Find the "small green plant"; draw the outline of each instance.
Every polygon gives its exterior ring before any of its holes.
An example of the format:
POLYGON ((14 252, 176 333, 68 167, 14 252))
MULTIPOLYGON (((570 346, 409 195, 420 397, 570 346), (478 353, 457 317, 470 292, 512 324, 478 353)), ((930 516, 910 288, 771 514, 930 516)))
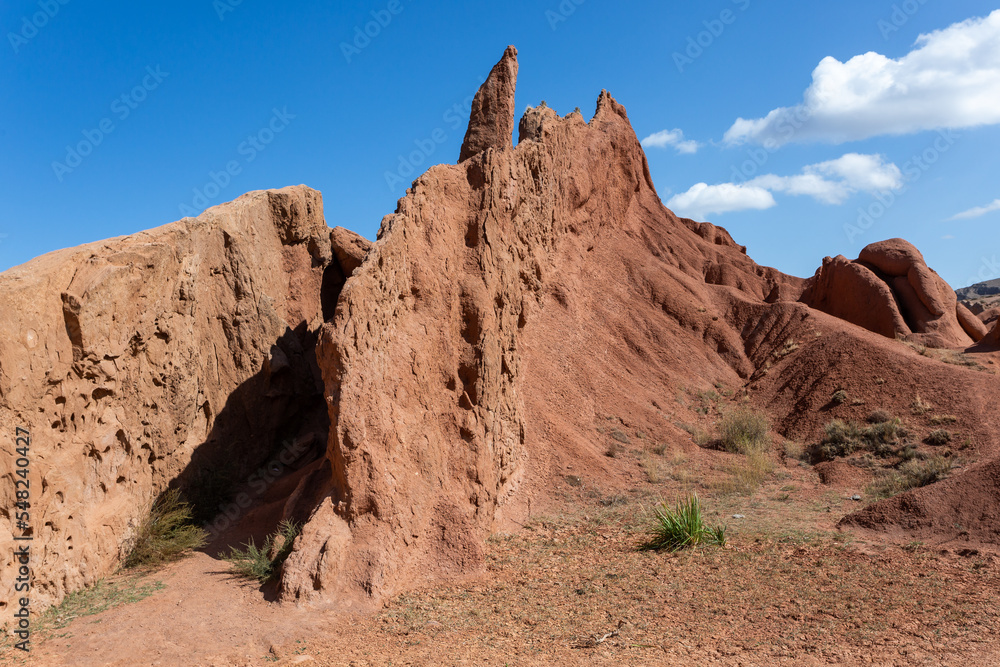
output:
POLYGON ((691 494, 684 500, 678 500, 672 510, 662 501, 654 510, 653 524, 650 530, 650 539, 643 547, 652 550, 668 550, 672 552, 696 546, 703 543, 726 546, 726 529, 723 525, 708 527, 704 524, 701 505, 697 494, 691 494))
POLYGON ((223 558, 231 563, 238 576, 259 581, 263 583, 268 581, 279 571, 281 566, 290 553, 294 539, 299 533, 299 527, 293 522, 285 520, 280 523, 277 531, 266 538, 262 547, 258 548, 252 539, 244 545, 244 549, 231 548, 231 553, 223 558))
POLYGON ((771 444, 768 436, 770 425, 766 415, 747 408, 740 408, 726 413, 720 421, 718 426, 721 444, 725 450, 733 453, 748 454, 754 452, 758 453, 767 451, 771 444))
POLYGON ((179 490, 171 489, 160 496, 153 504, 150 511, 137 528, 123 563, 124 568, 154 565, 180 558, 185 552, 202 547, 206 543, 207 534, 203 529, 192 524, 192 507, 187 503, 182 501, 179 490))
POLYGON ((831 402, 835 405, 840 405, 844 403, 848 400, 848 395, 845 389, 837 389, 833 394, 831 398, 831 402))
POLYGON ((887 498, 911 489, 925 486, 945 478, 949 475, 954 466, 954 460, 939 455, 924 459, 910 459, 901 464, 898 469, 888 471, 876 479, 869 487, 868 493, 877 498, 887 498))
POLYGON ((928 434, 925 440, 928 444, 935 446, 941 446, 947 444, 952 440, 952 435, 947 429, 937 429, 928 434))

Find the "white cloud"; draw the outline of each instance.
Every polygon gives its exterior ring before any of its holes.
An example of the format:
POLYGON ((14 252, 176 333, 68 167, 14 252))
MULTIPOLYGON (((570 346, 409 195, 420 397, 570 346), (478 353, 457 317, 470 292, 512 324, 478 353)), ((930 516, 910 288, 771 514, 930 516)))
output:
POLYGON ((761 210, 776 205, 772 192, 809 196, 824 204, 833 205, 842 203, 858 191, 873 193, 899 189, 904 185, 903 174, 894 163, 884 163, 884 156, 849 153, 837 159, 806 166, 800 174, 791 176, 768 174, 757 177, 744 184, 726 183, 709 186, 704 183, 697 183, 685 193, 673 196, 666 205, 680 215, 702 218, 710 214, 752 209, 761 210))
POLYGON ((716 185, 709 185, 705 183, 697 183, 686 192, 675 195, 667 203, 667 207, 682 216, 703 219, 711 214, 745 210, 764 210, 776 205, 774 198, 766 189, 752 185, 727 183, 716 185))
POLYGON ((663 130, 652 134, 643 139, 640 144, 644 147, 650 147, 661 148, 674 147, 679 154, 695 154, 700 147, 700 145, 697 141, 684 139, 683 131, 677 129, 672 130, 663 130))
POLYGON ((910 52, 897 60, 872 52, 856 56, 843 63, 832 57, 825 57, 813 71, 812 82, 799 105, 774 109, 762 119, 739 118, 724 135, 728 144, 767 143, 775 146, 791 142, 821 141, 839 143, 883 135, 898 135, 939 128, 966 128, 1000 123, 1000 9, 986 17, 970 19, 941 30, 919 36, 910 52))
POLYGON ((810 196, 825 204, 840 204, 855 192, 862 191, 871 193, 899 189, 903 184, 903 174, 893 162, 886 164, 882 155, 848 153, 837 159, 807 166, 800 175, 784 177, 768 174, 753 179, 748 183, 774 191, 795 195, 805 195, 810 196))
POLYGON ((949 220, 957 220, 977 218, 992 212, 1000 210, 1000 199, 996 199, 991 203, 985 206, 979 207, 975 207, 952 216, 949 220))

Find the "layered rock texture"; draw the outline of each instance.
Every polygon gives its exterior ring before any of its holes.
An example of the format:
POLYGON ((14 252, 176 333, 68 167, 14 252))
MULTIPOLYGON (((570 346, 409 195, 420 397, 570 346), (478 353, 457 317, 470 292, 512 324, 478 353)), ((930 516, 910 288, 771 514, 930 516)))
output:
MULTIPOLYGON (((30 492, 34 581, 32 604, 43 606, 112 572, 152 499, 172 482, 213 512, 211 491, 244 480, 255 465, 291 442, 299 464, 323 452, 328 427, 320 375, 311 351, 323 318, 324 294, 336 301, 339 265, 333 255, 320 194, 303 186, 250 194, 200 215, 135 235, 55 252, 0 274, 0 425, 6 436, 0 444, 0 479, 13 479, 15 428, 31 432, 30 492)), ((15 566, 11 560, 13 525, 14 488, 6 482, 0 489, 0 607, 11 600, 15 566)))
POLYGON ((813 307, 888 337, 898 337, 936 347, 967 347, 982 339, 987 333, 985 325, 964 305, 959 303, 955 293, 946 282, 927 266, 920 252, 903 239, 892 239, 869 245, 863 249, 857 260, 851 261, 841 256, 825 258, 801 300, 813 307))
MULTIPOLYGON (((304 523, 277 585, 280 599, 363 608, 396 591, 481 572, 485 538, 553 505, 553 488, 571 470, 609 488, 626 488, 635 480, 635 462, 607 457, 596 428, 614 419, 675 448, 694 447, 675 422, 682 389, 732 388, 770 416, 781 435, 808 442, 830 417, 830 395, 843 387, 863 405, 905 414, 916 393, 956 420, 984 459, 995 454, 999 427, 980 416, 1000 411, 997 376, 923 356, 894 338, 962 348, 994 339, 907 242, 896 239, 868 246, 856 261, 829 257, 808 281, 756 265, 721 227, 677 217, 662 205, 624 107, 602 91, 593 118, 528 107, 513 142, 517 51, 509 47, 476 96, 458 165, 436 165, 416 180, 371 243, 346 230, 326 227, 319 194, 304 187, 251 193, 199 216, 136 235, 53 253, 0 275, 0 294, 9 307, 0 314, 0 422, 11 438, 1 441, 0 478, 11 479, 15 427, 28 428, 33 438, 31 475, 37 597, 42 606, 113 571, 151 500, 170 484, 182 488, 208 520, 261 463, 280 459, 285 470, 267 494, 269 530, 282 518, 304 523)), ((917 490, 905 504, 858 521, 866 528, 948 530, 947 514, 966 512, 970 503, 933 500, 917 490), (946 518, 910 526, 904 509, 926 501, 946 518)), ((11 554, 13 487, 0 488, 0 547, 11 554)), ((2 561, 1 604, 11 601, 12 561, 2 561)), ((965 475, 933 492, 955 499, 965 475)), ((971 530, 982 540, 994 539, 985 520, 971 530)), ((968 479, 996 479, 986 465, 968 479)))

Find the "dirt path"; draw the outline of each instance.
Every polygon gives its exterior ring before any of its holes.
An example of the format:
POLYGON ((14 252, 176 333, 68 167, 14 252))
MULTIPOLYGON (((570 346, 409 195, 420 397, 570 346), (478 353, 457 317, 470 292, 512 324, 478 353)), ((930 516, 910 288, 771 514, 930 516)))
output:
POLYGON ((95 615, 78 618, 32 651, 31 665, 88 667, 154 665, 262 665, 272 645, 294 644, 295 640, 321 631, 325 616, 315 611, 306 612, 295 607, 266 602, 256 583, 235 579, 229 572, 229 564, 203 553, 197 553, 146 577, 143 581, 161 581, 165 588, 136 603, 126 605, 95 615))

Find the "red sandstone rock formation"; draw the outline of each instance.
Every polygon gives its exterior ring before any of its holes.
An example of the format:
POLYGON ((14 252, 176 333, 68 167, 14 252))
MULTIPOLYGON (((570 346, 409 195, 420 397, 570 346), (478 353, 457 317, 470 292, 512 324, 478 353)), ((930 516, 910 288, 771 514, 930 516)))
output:
MULTIPOLYGON (((398 590, 479 571, 488 534, 514 526, 551 499, 551 486, 570 468, 609 488, 629 484, 628 463, 607 458, 595 435, 595 423, 614 415, 673 445, 690 441, 669 416, 679 386, 740 388, 788 436, 807 440, 818 431, 835 387, 900 414, 916 389, 943 414, 954 414, 979 444, 997 442, 997 428, 978 417, 998 410, 996 377, 924 357, 890 339, 900 334, 936 344, 967 345, 981 333, 912 246, 898 239, 868 246, 857 261, 830 258, 809 282, 758 265, 718 226, 675 217, 660 201, 624 107, 602 91, 592 120, 538 106, 520 118, 518 146, 512 145, 516 51, 509 47, 476 96, 459 165, 437 165, 417 179, 372 244, 345 229, 325 227, 319 194, 302 187, 256 193, 160 229, 48 255, 0 275, 0 294, 8 305, 0 320, 0 422, 8 432, 25 425, 34 433, 39 559, 35 575, 42 605, 112 571, 147 503, 170 482, 192 493, 227 477, 237 480, 278 448, 317 441, 321 452, 305 447, 282 486, 293 490, 280 506, 282 518, 308 519, 280 576, 284 599, 366 604, 398 590)), ((951 494, 934 507, 952 507, 964 487, 958 478, 944 488, 910 494, 951 494)), ((889 510, 868 521, 873 526, 899 525, 906 514, 889 510)), ((0 515, 0 548, 9 549, 10 517, 0 515)), ((9 475, 10 452, 4 449, 0 477, 9 475)), ((1000 325, 983 341, 1000 343, 1000 325)))
POLYGON ((511 516, 522 516, 535 483, 547 484, 557 455, 583 457, 598 468, 605 465, 589 434, 595 411, 634 404, 652 419, 662 390, 695 369, 737 383, 755 371, 739 332, 726 320, 725 303, 746 300, 757 304, 798 298, 802 281, 754 264, 723 229, 674 217, 657 198, 643 153, 623 107, 603 91, 589 124, 578 112, 561 118, 550 108, 529 109, 521 121, 518 147, 511 147, 516 52, 510 47, 478 92, 460 164, 435 166, 417 180, 394 214, 384 219, 377 243, 343 290, 334 319, 324 326, 317 354, 329 396, 331 428, 328 456, 334 473, 326 495, 303 530, 284 569, 281 586, 285 598, 344 600, 376 598, 401 588, 476 571, 482 564, 482 540, 511 516), (638 369, 631 378, 621 368, 638 369))
POLYGON ((1000 308, 990 308, 985 310, 981 309, 977 316, 983 324, 990 328, 996 321, 1000 320, 1000 308))
POLYGON ((512 138, 515 109, 514 100, 518 68, 516 47, 508 46, 499 62, 495 65, 486 81, 474 97, 471 109, 470 121, 460 153, 459 162, 462 162, 490 148, 502 149, 512 147, 512 138))
POLYGON ((987 329, 965 306, 959 303, 953 290, 934 272, 928 267, 918 250, 902 239, 892 239, 869 245, 863 249, 858 259, 852 262, 841 256, 825 259, 802 296, 802 301, 813 307, 888 337, 899 337, 937 347, 967 347, 983 338, 987 329))
MULTIPOLYGON (((321 286, 333 256, 319 193, 300 187, 252 193, 200 215, 142 233, 50 253, 0 275, 0 291, 4 305, 0 319, 0 430, 9 435, 19 426, 31 432, 30 491, 34 582, 32 604, 40 608, 111 573, 151 500, 172 481, 192 494, 227 475, 240 482, 250 469, 286 441, 299 439, 298 460, 314 457, 327 429, 319 372, 311 355, 315 333, 322 323, 321 286)), ((13 598, 13 525, 13 486, 0 485, 0 609, 13 598)), ((12 479, 14 441, 12 436, 0 439, 0 478, 12 479)))

